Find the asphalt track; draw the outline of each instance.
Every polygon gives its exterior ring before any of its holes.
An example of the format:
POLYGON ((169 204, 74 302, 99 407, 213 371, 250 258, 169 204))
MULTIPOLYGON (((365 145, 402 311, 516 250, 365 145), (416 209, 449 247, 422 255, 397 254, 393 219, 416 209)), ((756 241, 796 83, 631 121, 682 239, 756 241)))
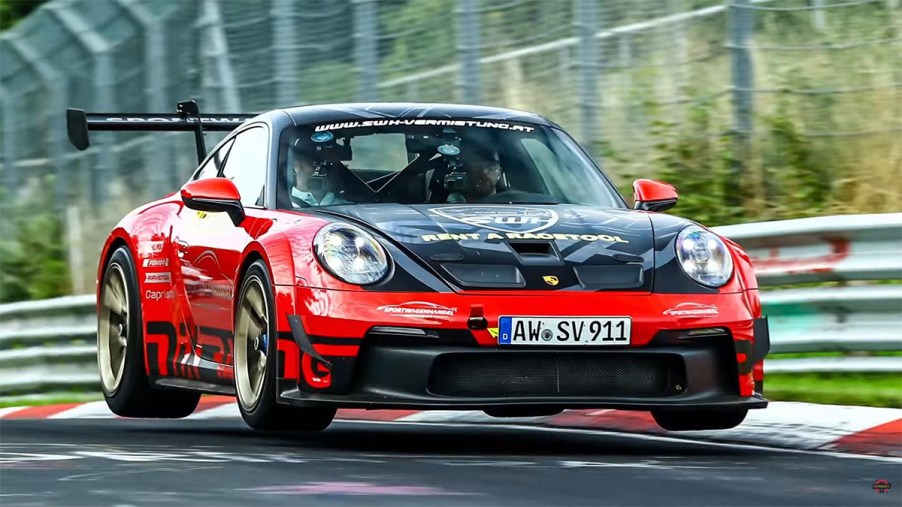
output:
POLYGON ((260 505, 417 505, 668 505, 757 505, 900 505, 902 460, 768 449, 611 433, 527 427, 356 422, 337 422, 327 431, 318 435, 256 434, 235 419, 163 421, 86 419, 82 420, 4 420, 0 426, 0 503, 3 507, 59 505, 73 506, 260 505), (871 487, 878 478, 891 482, 892 490, 878 495, 871 487))

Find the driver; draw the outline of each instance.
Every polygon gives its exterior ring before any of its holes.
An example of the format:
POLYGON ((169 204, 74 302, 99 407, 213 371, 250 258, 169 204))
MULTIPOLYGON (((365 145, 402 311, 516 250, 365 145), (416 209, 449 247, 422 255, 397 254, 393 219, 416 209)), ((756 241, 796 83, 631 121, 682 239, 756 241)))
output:
POLYGON ((294 184, 291 189, 291 198, 295 207, 324 206, 350 203, 329 190, 327 174, 328 168, 322 167, 317 171, 316 162, 311 151, 299 148, 296 143, 293 149, 294 153, 293 168, 295 177, 294 184))
POLYGON ((460 160, 468 175, 467 184, 460 192, 454 192, 449 195, 448 202, 477 202, 497 193, 498 182, 501 175, 501 168, 497 153, 493 150, 479 147, 461 152, 460 160))

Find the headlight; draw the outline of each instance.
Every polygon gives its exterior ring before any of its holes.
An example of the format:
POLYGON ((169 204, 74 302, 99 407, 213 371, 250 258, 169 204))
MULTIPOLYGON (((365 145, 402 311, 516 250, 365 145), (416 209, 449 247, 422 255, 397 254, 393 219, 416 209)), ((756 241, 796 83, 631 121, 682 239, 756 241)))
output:
POLYGON ((388 256, 384 249, 370 234, 359 228, 348 224, 338 223, 333 223, 321 228, 314 238, 314 249, 319 262, 332 274, 345 282, 357 285, 366 285, 378 282, 384 278, 389 270, 388 256))
POLYGON ((733 264, 730 252, 722 240, 714 234, 698 226, 691 226, 683 229, 679 234, 676 241, 676 251, 678 260, 685 273, 698 282, 709 287, 720 287, 727 283, 732 275, 733 269, 733 264))

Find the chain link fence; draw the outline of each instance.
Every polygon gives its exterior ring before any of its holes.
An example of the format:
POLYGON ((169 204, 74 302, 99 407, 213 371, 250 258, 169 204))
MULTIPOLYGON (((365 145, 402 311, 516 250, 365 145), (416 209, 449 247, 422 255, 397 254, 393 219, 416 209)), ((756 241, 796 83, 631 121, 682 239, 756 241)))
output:
MULTIPOLYGON (((64 111, 67 106, 102 112, 171 111, 179 100, 197 98, 203 112, 251 112, 295 104, 380 100, 473 102, 527 109, 550 117, 585 143, 620 184, 639 175, 655 175, 662 145, 683 149, 672 137, 701 141, 729 139, 729 151, 713 155, 731 157, 737 181, 754 166, 763 199, 794 198, 793 191, 776 188, 769 178, 788 163, 821 169, 811 177, 833 191, 862 178, 875 178, 874 193, 897 197, 902 174, 902 11, 899 0, 409 0, 270 0, 251 2, 235 0, 52 0, 0 37, 0 213, 8 231, 14 214, 13 203, 30 195, 65 218, 75 293, 93 290, 92 274, 103 237, 125 210, 179 188, 196 164, 191 134, 95 133, 89 151, 78 152, 66 141, 64 111)), ((212 146, 220 136, 208 133, 207 146, 212 146)))

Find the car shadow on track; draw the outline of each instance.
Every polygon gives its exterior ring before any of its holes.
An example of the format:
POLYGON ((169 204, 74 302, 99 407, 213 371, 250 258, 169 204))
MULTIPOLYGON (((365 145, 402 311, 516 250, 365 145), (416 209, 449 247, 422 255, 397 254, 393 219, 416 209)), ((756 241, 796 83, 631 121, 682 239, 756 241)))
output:
POLYGON ((193 421, 192 425, 184 424, 164 424, 152 427, 130 428, 131 433, 153 434, 167 439, 170 443, 183 437, 195 443, 202 435, 205 444, 250 446, 288 450, 295 449, 344 451, 357 453, 427 455, 501 455, 544 456, 577 455, 680 456, 731 456, 769 453, 767 449, 723 446, 677 439, 645 438, 636 435, 585 431, 570 431, 558 428, 536 428, 512 426, 460 424, 452 425, 395 423, 337 422, 324 432, 314 434, 289 432, 265 433, 209 421, 193 421))

